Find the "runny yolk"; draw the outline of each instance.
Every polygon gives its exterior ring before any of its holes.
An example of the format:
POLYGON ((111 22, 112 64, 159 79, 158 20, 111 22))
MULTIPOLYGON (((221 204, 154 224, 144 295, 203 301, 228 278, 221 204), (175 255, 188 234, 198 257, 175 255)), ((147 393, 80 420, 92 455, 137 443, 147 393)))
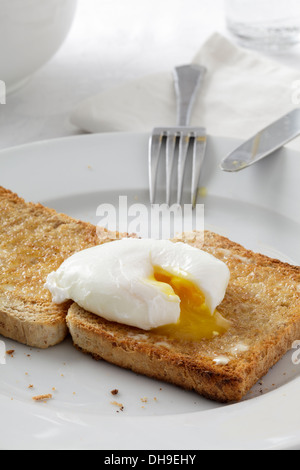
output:
POLYGON ((167 336, 173 339, 177 339, 189 341, 198 341, 204 339, 211 339, 226 332, 229 327, 229 322, 221 314, 215 311, 212 315, 205 302, 205 297, 199 288, 191 281, 182 277, 168 273, 168 272, 158 267, 154 267, 154 277, 157 282, 165 283, 171 286, 175 293, 180 299, 180 317, 177 323, 162 326, 151 330, 152 332, 167 336))

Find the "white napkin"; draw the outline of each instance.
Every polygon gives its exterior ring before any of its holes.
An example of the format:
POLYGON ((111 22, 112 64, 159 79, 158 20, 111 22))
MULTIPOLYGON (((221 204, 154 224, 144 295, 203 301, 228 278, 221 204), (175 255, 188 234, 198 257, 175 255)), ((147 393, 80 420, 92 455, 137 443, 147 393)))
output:
MULTIPOLYGON (((219 34, 214 34, 204 44, 192 62, 206 66, 208 71, 196 102, 190 125, 205 126, 209 135, 246 139, 251 137, 262 128, 296 107, 300 100, 300 72, 282 65, 256 52, 239 48, 219 34)), ((108 90, 90 98, 79 105, 71 115, 71 122, 82 130, 89 132, 150 132, 153 127, 176 125, 176 105, 172 71, 145 77, 126 84, 120 87, 108 90)), ((300 151, 300 139, 296 139, 289 146, 300 151)))

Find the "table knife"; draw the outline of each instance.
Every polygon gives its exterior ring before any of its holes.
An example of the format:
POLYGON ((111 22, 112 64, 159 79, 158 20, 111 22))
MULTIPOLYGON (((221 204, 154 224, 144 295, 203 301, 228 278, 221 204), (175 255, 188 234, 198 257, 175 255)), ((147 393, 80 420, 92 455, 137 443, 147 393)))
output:
POLYGON ((223 159, 220 165, 221 169, 224 171, 232 172, 239 171, 250 166, 274 152, 295 138, 300 135, 300 107, 299 109, 295 109, 259 132, 236 149, 223 159))

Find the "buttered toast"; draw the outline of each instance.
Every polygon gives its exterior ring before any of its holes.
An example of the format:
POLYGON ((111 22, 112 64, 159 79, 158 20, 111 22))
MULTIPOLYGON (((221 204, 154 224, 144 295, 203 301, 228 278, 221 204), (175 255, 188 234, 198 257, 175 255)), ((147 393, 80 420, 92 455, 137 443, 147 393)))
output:
POLYGON ((240 401, 258 380, 290 349, 294 340, 300 339, 300 268, 248 251, 239 245, 217 234, 206 231, 203 248, 201 235, 195 233, 193 238, 184 236, 176 241, 182 241, 203 249, 226 263, 230 270, 231 278, 226 295, 218 310, 231 324, 227 332, 210 340, 192 342, 180 340, 105 320, 84 310, 74 303, 70 307, 67 317, 67 323, 75 346, 84 352, 90 354, 96 359, 102 359, 144 375, 172 383, 187 389, 194 390, 205 397, 222 402, 240 401))
POLYGON ((65 215, 58 213, 39 204, 27 203, 12 192, 0 187, 0 335, 7 337, 30 346, 45 348, 52 346, 62 341, 68 333, 65 317, 70 303, 59 305, 52 304, 50 292, 44 288, 47 275, 52 271, 58 268, 65 259, 76 252, 99 243, 95 227, 90 224, 75 220, 65 215))
POLYGON ((203 247, 203 234, 184 235, 175 241, 182 241, 208 252, 226 263, 231 273, 231 277, 224 300, 218 308, 221 315, 230 321, 230 327, 224 334, 211 339, 194 342, 170 338, 164 335, 108 321, 86 311, 74 303, 54 304, 50 293, 44 286, 48 274, 58 269, 62 262, 76 252, 106 242, 112 242, 116 235, 104 230, 101 235, 94 225, 75 220, 39 204, 27 203, 12 192, 0 187, 0 335, 34 347, 45 348, 61 342, 70 330, 74 346, 97 359, 102 359, 139 373, 193 390, 209 398, 222 402, 239 401, 249 390, 291 347, 293 342, 300 339, 300 268, 254 253, 227 239, 211 232, 205 232, 203 247))

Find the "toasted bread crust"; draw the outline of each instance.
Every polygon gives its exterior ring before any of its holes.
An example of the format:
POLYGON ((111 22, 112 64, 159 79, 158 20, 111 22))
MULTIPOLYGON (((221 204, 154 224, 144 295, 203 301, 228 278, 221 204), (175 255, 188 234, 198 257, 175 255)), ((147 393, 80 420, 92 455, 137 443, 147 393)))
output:
POLYGON ((0 187, 0 334, 7 337, 28 345, 40 348, 46 348, 62 341, 68 333, 65 319, 70 302, 60 306, 52 303, 50 294, 44 287, 47 275, 53 270, 58 268, 63 260, 75 252, 96 244, 100 243, 94 225, 75 220, 63 214, 58 214, 55 210, 47 208, 39 204, 27 203, 9 190, 0 187))
POLYGON ((193 238, 182 236, 179 240, 187 242, 194 246, 202 248, 225 262, 231 271, 231 280, 224 300, 218 309, 222 315, 231 321, 231 327, 224 335, 209 341, 205 340, 195 343, 173 340, 150 332, 111 322, 85 311, 75 304, 70 307, 67 317, 67 323, 75 346, 97 359, 101 358, 120 366, 151 377, 166 381, 197 392, 205 397, 222 402, 240 401, 251 388, 291 347, 294 340, 300 338, 300 268, 254 253, 227 239, 211 232, 205 232, 205 246, 200 245, 202 238, 196 232, 193 238))

